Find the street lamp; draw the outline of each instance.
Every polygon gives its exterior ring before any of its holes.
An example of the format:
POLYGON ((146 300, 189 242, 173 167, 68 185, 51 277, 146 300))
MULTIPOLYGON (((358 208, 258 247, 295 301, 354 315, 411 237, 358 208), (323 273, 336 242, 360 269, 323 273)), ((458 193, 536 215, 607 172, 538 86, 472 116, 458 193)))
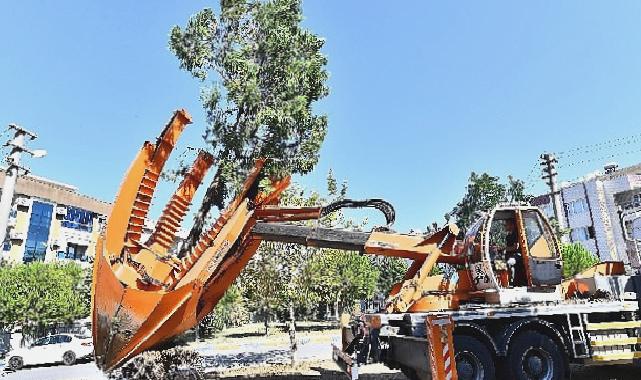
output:
POLYGON ((43 149, 37 149, 39 150, 30 151, 29 153, 35 158, 42 158, 46 156, 47 155, 47 151, 43 149))

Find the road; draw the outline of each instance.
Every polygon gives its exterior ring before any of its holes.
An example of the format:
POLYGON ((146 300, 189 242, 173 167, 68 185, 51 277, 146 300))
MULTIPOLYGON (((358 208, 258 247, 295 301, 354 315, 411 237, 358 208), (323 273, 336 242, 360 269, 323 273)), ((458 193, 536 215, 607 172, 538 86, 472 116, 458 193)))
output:
POLYGON ((66 366, 62 364, 57 364, 27 367, 15 372, 0 372, 0 380, 106 380, 107 378, 96 366, 92 361, 84 361, 72 366, 66 366))
MULTIPOLYGON (((16 372, 0 372, 0 380, 108 380, 91 361, 85 361, 72 366, 66 366, 61 364, 26 367, 16 372)), ((636 380, 641 379, 641 368, 616 367, 604 367, 596 368, 592 367, 574 368, 568 379, 628 380, 636 380)), ((327 367, 320 365, 312 373, 286 374, 269 373, 264 379, 275 380, 305 379, 314 380, 325 380, 344 379, 343 375, 339 373, 337 368, 333 370, 330 362, 326 360, 327 367)), ((377 368, 371 367, 364 376, 364 380, 386 380, 403 378, 400 374, 394 375, 384 367, 377 368), (387 374, 373 375, 378 369, 387 374)), ((252 374, 252 379, 263 379, 260 375, 252 374)), ((0 368, 4 368, 4 363, 0 358, 0 368)))

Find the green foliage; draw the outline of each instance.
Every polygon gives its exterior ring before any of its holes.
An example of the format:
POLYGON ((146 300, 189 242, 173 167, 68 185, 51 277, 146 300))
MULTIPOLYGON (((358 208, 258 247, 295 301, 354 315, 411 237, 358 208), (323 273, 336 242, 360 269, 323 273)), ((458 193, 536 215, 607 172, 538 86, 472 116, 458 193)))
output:
POLYGON ((500 183, 500 178, 484 173, 479 175, 472 171, 467 186, 467 191, 463 198, 453 209, 450 213, 446 214, 447 219, 453 218, 458 227, 464 232, 476 220, 476 213, 483 211, 487 211, 491 209, 501 202, 515 202, 528 201, 532 198, 525 193, 524 183, 520 180, 508 175, 508 184, 500 183))
POLYGON ((408 264, 406 259, 383 256, 374 256, 373 259, 374 265, 379 269, 379 278, 377 284, 377 291, 385 295, 388 295, 393 285, 403 280, 404 276, 408 269, 408 264))
MULTIPOLYGON (((371 297, 377 289, 391 287, 390 282, 397 278, 404 262, 391 259, 380 261, 356 253, 332 249, 315 249, 298 245, 275 242, 263 242, 257 252, 242 272, 240 279, 240 284, 250 309, 264 316, 287 314, 290 307, 310 313, 321 304, 336 304, 340 307, 351 307, 354 301, 371 297), (380 272, 386 272, 384 280, 379 282, 380 272), (379 270, 380 265, 386 268, 379 270)), ((322 196, 316 192, 307 192, 295 183, 284 193, 281 204, 288 206, 313 206, 344 198, 347 192, 347 183, 339 185, 330 170, 327 179, 327 196, 322 196)), ((345 219, 341 212, 335 212, 319 221, 322 226, 355 226, 352 222, 345 219)))
POLYGON ((553 217, 549 220, 551 227, 555 234, 557 239, 560 241, 565 237, 563 236, 568 236, 571 232, 571 228, 561 228, 557 219, 553 217))
MULTIPOLYGON (((311 309, 318 300, 316 295, 309 289, 309 276, 307 262, 315 250, 298 245, 275 242, 263 242, 240 276, 240 284, 247 301, 249 308, 266 318, 275 314, 282 314, 291 306, 306 309, 311 309)), ((288 206, 315 206, 323 203, 323 200, 317 192, 306 193, 300 186, 294 184, 281 196, 281 204, 288 206)))
POLYGON ((169 47, 179 60, 180 66, 201 81, 211 80, 209 86, 201 90, 201 100, 207 115, 208 125, 203 135, 207 149, 216 157, 218 166, 216 175, 208 187, 188 238, 180 254, 185 255, 192 249, 210 217, 212 206, 223 209, 226 198, 243 179, 257 158, 268 158, 264 172, 271 177, 280 177, 291 174, 305 174, 311 171, 318 161, 320 148, 327 132, 327 117, 314 112, 314 103, 328 94, 326 59, 320 52, 325 41, 301 27, 302 15, 301 0, 220 0, 220 14, 216 15, 211 9, 204 9, 192 16, 185 27, 174 26, 170 32, 169 47))
POLYGON ((211 335, 228 327, 235 327, 240 326, 249 321, 249 315, 240 288, 236 285, 232 285, 225 293, 212 312, 203 319, 199 326, 199 332, 203 335, 211 335))
POLYGON ((600 262, 599 258, 589 251, 579 243, 575 242, 576 243, 564 244, 562 247, 563 269, 563 274, 564 278, 568 278, 577 274, 586 269, 587 269, 600 262))
POLYGON ((243 271, 240 281, 242 287, 250 309, 267 319, 272 315, 287 308, 292 300, 289 296, 289 283, 294 275, 295 266, 290 267, 291 262, 286 259, 298 260, 294 251, 299 247, 278 243, 262 243, 259 250, 250 261, 243 271), (291 257, 287 257, 289 253, 293 253, 291 257))
POLYGON ((36 262, 28 264, 9 265, 0 267, 0 322, 6 325, 20 324, 27 325, 44 325, 56 322, 66 322, 88 316, 90 304, 89 290, 87 285, 86 274, 76 263, 69 263, 65 264, 36 262))
POLYGON ((180 67, 202 81, 213 78, 213 84, 201 92, 201 99, 208 116, 209 126, 204 136, 219 159, 232 164, 232 171, 247 170, 258 157, 276 158, 267 167, 271 174, 307 173, 312 170, 318 159, 318 152, 326 134, 327 120, 325 116, 316 114, 313 109, 313 103, 327 95, 326 59, 320 51, 325 41, 301 26, 302 16, 301 0, 221 0, 219 16, 210 9, 205 9, 192 16, 184 28, 174 26, 170 33, 169 46, 180 62, 180 67))
POLYGON ((377 288, 380 272, 369 257, 357 253, 331 249, 324 249, 313 255, 309 263, 311 277, 310 281, 312 290, 318 295, 321 302, 328 303, 336 302, 343 308, 351 308, 357 300, 371 298, 377 288))
POLYGON ((444 269, 444 265, 448 265, 446 264, 441 264, 443 265, 436 264, 438 265, 434 265, 430 270, 428 274, 430 276, 442 275, 445 273, 444 269))

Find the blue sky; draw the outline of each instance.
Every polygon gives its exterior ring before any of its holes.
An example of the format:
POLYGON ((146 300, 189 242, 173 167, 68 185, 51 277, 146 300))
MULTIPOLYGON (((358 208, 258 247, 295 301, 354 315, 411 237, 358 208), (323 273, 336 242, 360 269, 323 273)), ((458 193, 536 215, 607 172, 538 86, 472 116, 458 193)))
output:
MULTIPOLYGON (((323 188, 327 171, 332 167, 339 180, 347 179, 353 198, 383 197, 397 206, 397 229, 420 228, 443 217, 463 194, 470 171, 534 179, 533 192, 545 189, 531 172, 542 151, 560 151, 641 133, 641 2, 540 1, 532 2, 495 1, 415 2, 305 0, 305 25, 327 39, 324 51, 329 60, 331 94, 317 108, 329 116, 329 131, 316 172, 300 180, 308 189, 323 188)), ((205 123, 198 97, 200 84, 178 69, 178 62, 167 49, 167 34, 173 24, 183 25, 190 15, 203 7, 216 5, 215 1, 77 1, 35 1, 5 2, 0 13, 0 125, 16 122, 40 134, 32 146, 49 150, 47 158, 28 161, 34 173, 77 186, 83 193, 111 201, 130 161, 143 141, 154 137, 175 108, 187 108, 196 121, 185 133, 179 152, 187 145, 197 146, 205 123)), ((593 170, 614 159, 623 165, 637 163, 640 149, 638 139, 588 154, 571 155, 560 163, 573 165, 559 170, 561 179, 571 179, 593 170), (615 158, 600 158, 609 153, 615 158)))

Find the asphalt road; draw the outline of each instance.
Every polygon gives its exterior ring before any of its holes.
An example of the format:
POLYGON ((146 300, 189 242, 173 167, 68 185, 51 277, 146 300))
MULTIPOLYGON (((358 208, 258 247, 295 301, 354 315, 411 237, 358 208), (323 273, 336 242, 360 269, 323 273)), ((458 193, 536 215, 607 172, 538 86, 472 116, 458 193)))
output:
MULTIPOLYGON (((100 371, 99 371, 93 362, 85 360, 72 366, 66 366, 62 364, 57 364, 26 367, 19 371, 14 372, 8 371, 5 372, 0 370, 0 380, 105 380, 108 378, 100 371)), ((635 368, 627 366, 607 366, 605 367, 575 367, 568 378, 571 380, 577 379, 584 380, 590 379, 601 380, 636 380, 641 379, 641 368, 635 368)), ((293 378, 300 379, 300 378, 313 380, 320 379, 343 379, 343 376, 337 373, 327 371, 315 376, 293 376, 286 375, 282 376, 283 380, 293 378)), ((268 378, 271 380, 280 380, 281 376, 274 376, 272 373, 268 378)), ((364 377, 378 380, 378 375, 371 374, 364 377)), ((0 368, 4 368, 4 363, 0 358, 0 368)), ((262 379, 255 375, 251 378, 262 379)))
POLYGON ((605 366, 595 367, 585 366, 581 367, 577 366, 572 368, 571 372, 568 377, 571 380, 637 380, 641 379, 641 368, 630 366, 605 366))
POLYGON ((106 380, 107 378, 96 366, 92 361, 86 360, 72 366, 68 366, 61 364, 56 364, 27 367, 15 372, 8 371, 4 372, 0 372, 0 380, 89 380, 106 380))

